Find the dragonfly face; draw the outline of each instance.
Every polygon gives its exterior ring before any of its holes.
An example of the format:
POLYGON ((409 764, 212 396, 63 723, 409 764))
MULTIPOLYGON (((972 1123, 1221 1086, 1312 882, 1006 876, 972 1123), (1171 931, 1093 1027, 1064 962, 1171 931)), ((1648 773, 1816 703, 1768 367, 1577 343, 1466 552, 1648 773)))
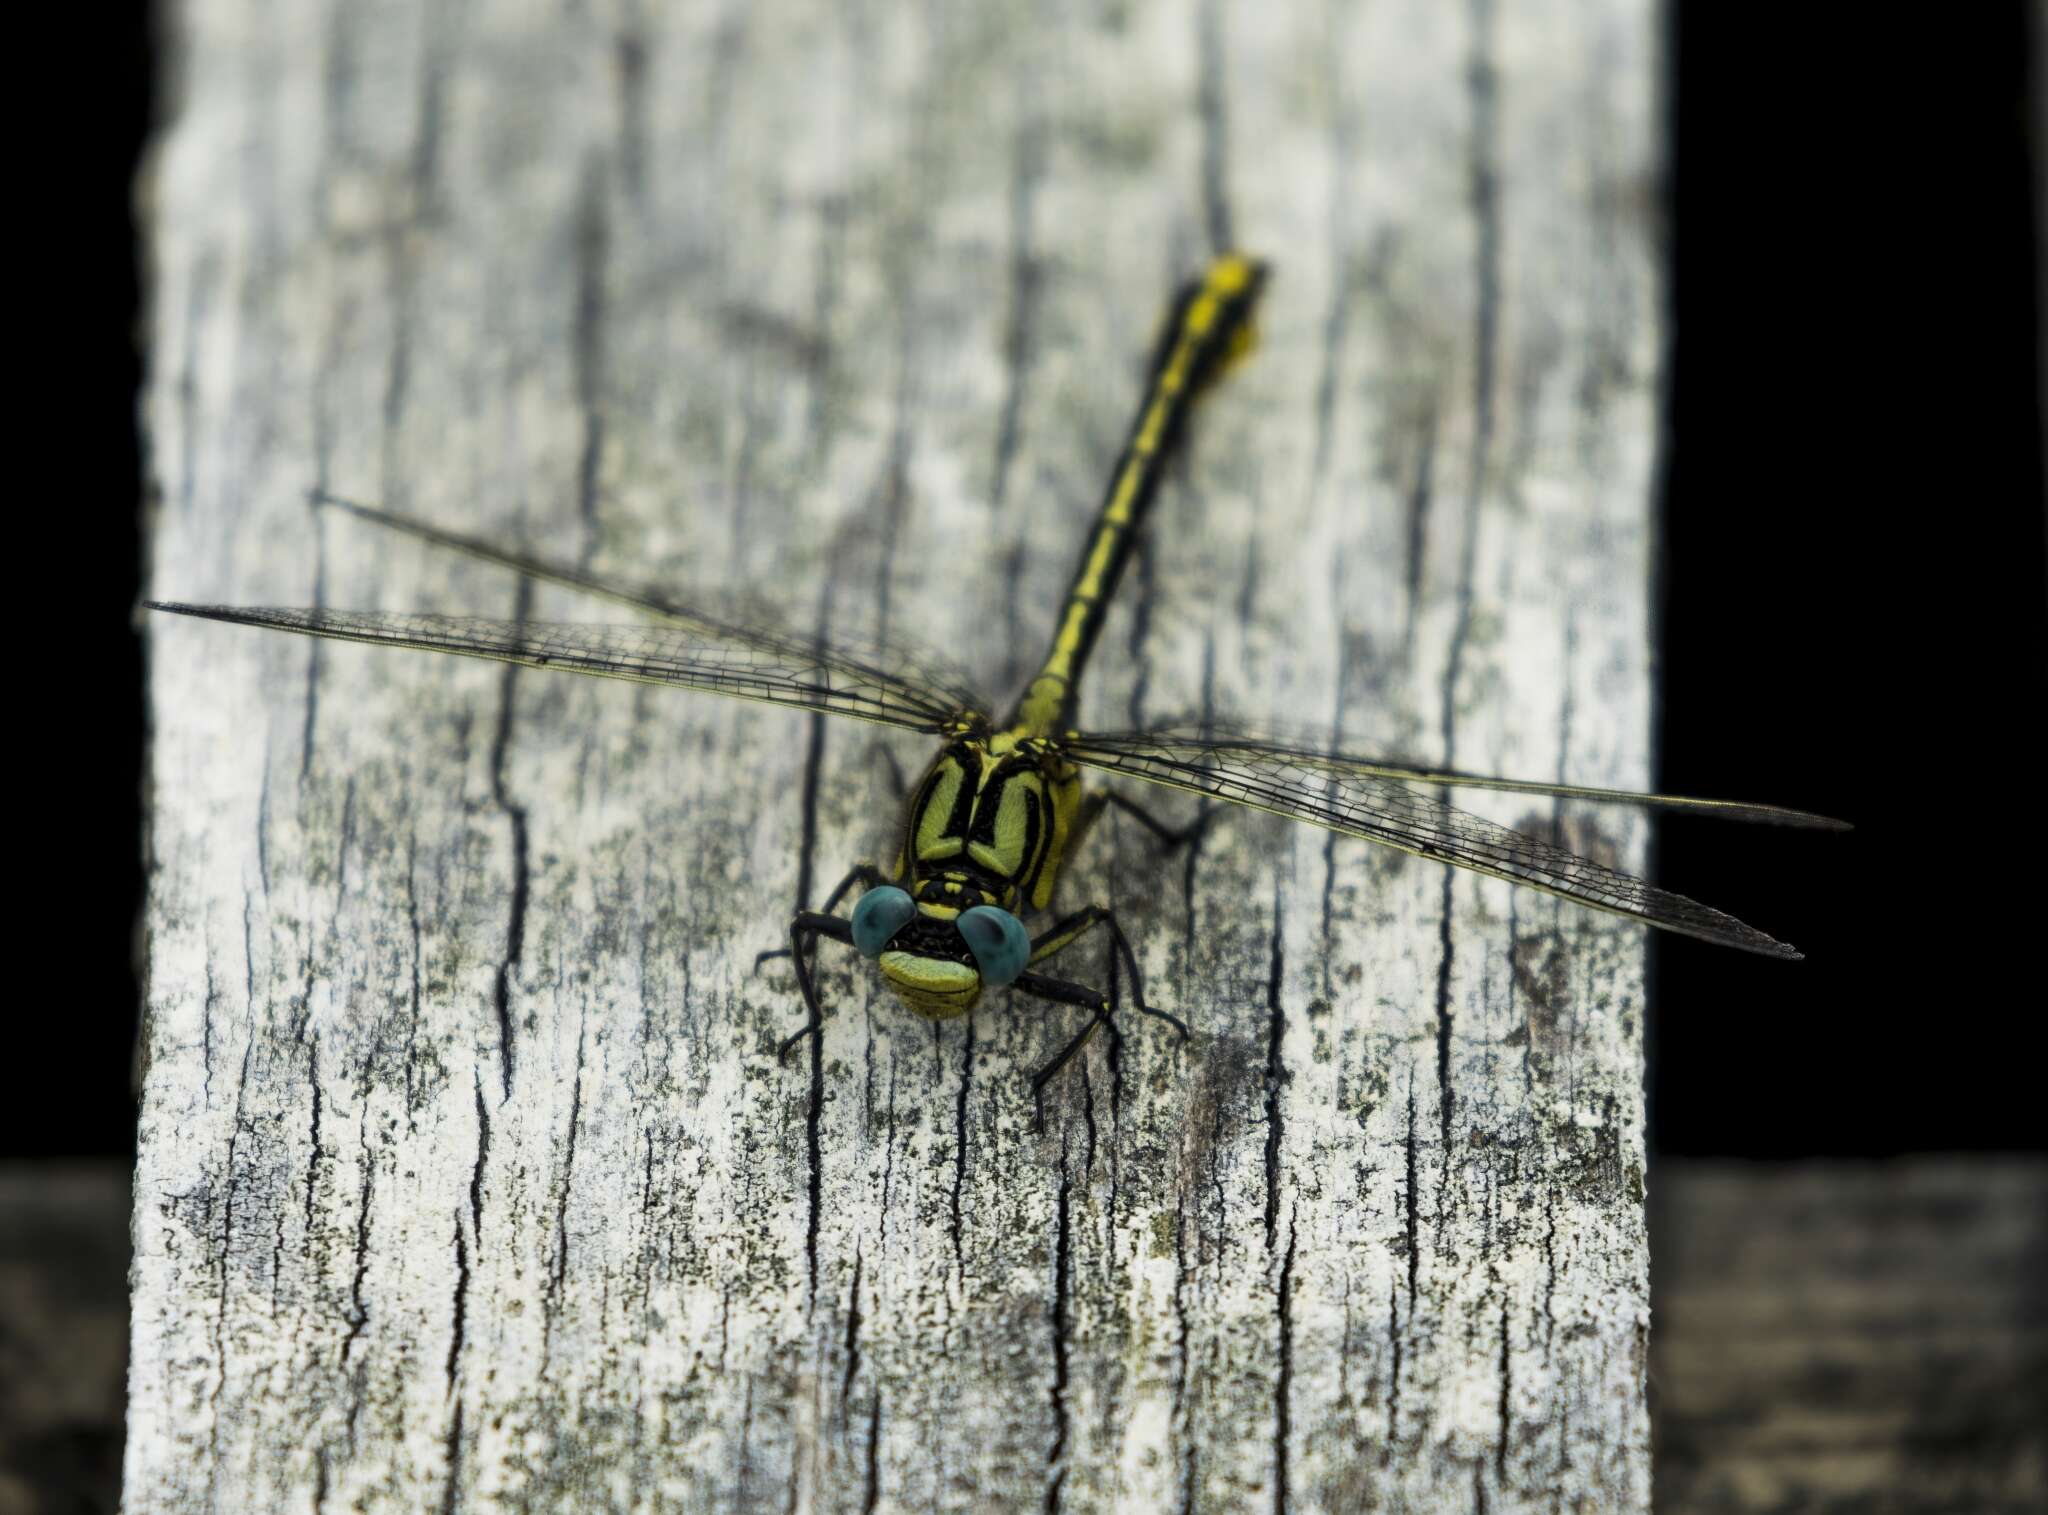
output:
POLYGON ((879 970, 895 994, 915 1013, 932 1020, 957 1018, 970 1012, 978 1003, 984 988, 982 975, 955 920, 942 920, 916 913, 911 920, 876 959, 879 970))

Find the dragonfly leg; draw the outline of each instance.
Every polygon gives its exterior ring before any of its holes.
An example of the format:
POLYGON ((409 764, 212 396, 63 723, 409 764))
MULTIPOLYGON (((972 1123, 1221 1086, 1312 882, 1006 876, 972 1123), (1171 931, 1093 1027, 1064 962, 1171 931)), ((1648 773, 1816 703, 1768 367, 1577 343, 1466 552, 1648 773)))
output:
POLYGON ((791 954, 807 1014, 805 1027, 784 1040, 778 1047, 778 1060, 785 1060, 791 1050, 807 1037, 821 1032, 822 1015, 812 975, 811 953, 819 936, 827 936, 843 943, 851 943, 851 928, 848 923, 831 914, 800 910, 791 921, 791 954))
POLYGON ((882 737, 878 737, 871 743, 869 754, 870 761, 878 758, 885 768, 895 802, 901 806, 908 798, 908 785, 901 767, 893 751, 882 737))
POLYGON ((1114 1021, 1106 1010, 1101 1010, 1047 1063, 1031 1075, 1030 1084, 1038 1128, 1043 1126, 1043 1093, 1046 1085, 1064 1069, 1071 1060, 1081 1052, 1097 1031, 1104 1026, 1114 1026, 1114 1021))
POLYGON ((1072 1061, 1099 1028, 1112 1024, 1116 1006, 1115 1000, 1090 987, 1026 972, 1015 980, 1012 987, 1052 1003, 1070 1005, 1094 1011, 1091 1020, 1054 1057, 1031 1076, 1030 1083, 1039 1125, 1043 1123, 1042 1097, 1045 1086, 1072 1061))
POLYGON ((1116 952, 1131 980, 1134 1002, 1141 1013, 1172 1025, 1184 1040, 1190 1035, 1187 1026, 1178 1017, 1150 1006, 1145 999, 1141 974, 1133 951, 1112 910, 1092 904, 1056 922, 1033 940, 1030 962, 1034 964, 1061 951, 1098 924, 1107 925, 1116 952))
POLYGON ((1057 921, 1033 938, 1029 963, 1035 964, 1062 951, 1100 922, 1109 913, 1100 906, 1088 906, 1057 921))
MULTIPOLYGON (((869 864, 856 864, 830 894, 821 908, 820 914, 830 915, 834 913, 839 903, 854 883, 859 882, 865 891, 887 881, 880 870, 869 864)), ((763 950, 756 956, 753 967, 757 972, 764 963, 790 956, 792 948, 787 947, 763 950)))
POLYGON ((1117 791, 1105 791, 1107 804, 1114 805, 1144 826, 1170 850, 1198 842, 1220 811, 1205 805, 1200 809, 1195 819, 1183 827, 1172 827, 1144 808, 1117 791))
POLYGON ((1129 815, 1152 834, 1167 850, 1171 851, 1198 841, 1219 812, 1204 805, 1194 821, 1183 827, 1173 827, 1115 790, 1099 790, 1090 793, 1084 798, 1066 843, 1068 855, 1076 854, 1105 809, 1112 805, 1129 815))

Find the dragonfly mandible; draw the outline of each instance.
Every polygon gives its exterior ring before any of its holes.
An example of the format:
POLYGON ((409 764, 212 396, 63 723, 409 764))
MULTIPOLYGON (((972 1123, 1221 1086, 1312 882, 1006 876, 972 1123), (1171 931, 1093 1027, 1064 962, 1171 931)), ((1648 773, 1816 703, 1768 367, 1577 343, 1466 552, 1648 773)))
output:
POLYGON ((790 954, 807 1016, 779 1055, 822 1029, 812 958, 821 937, 854 947, 913 1012, 936 1021, 969 1015, 988 989, 1002 987, 1089 1013, 1087 1023, 1030 1080, 1035 1095, 1118 1013, 1117 963, 1129 977, 1137 1009, 1188 1034, 1182 1021, 1146 1001, 1137 959, 1113 909, 1093 903, 1029 932, 1023 918, 1049 912, 1062 866, 1106 807, 1115 804, 1169 843, 1186 838, 1116 791, 1082 792, 1086 768, 1282 815, 1695 937, 1785 959, 1799 953, 1727 914, 1445 803, 1448 789, 1470 788, 1709 813, 1732 819, 1842 830, 1843 822, 1787 808, 1504 779, 1336 752, 1209 723, 1109 733, 1075 728, 1079 686, 1114 592, 1195 405, 1254 344, 1253 315, 1267 272, 1257 259, 1222 255, 1176 295, 1152 359, 1142 399, 1066 594, 1048 653, 1014 708, 1001 720, 946 662, 893 641, 829 641, 779 626, 761 610, 729 611, 609 582, 384 510, 324 495, 316 499, 398 532, 646 613, 661 625, 603 626, 418 614, 153 603, 149 608, 332 639, 438 651, 534 667, 688 688, 863 720, 939 738, 941 747, 909 794, 893 868, 855 865, 817 910, 799 908, 790 924, 790 954), (1043 964, 1100 927, 1115 952, 1109 992, 1042 971, 1043 964), (838 907, 859 886, 849 915, 838 907))

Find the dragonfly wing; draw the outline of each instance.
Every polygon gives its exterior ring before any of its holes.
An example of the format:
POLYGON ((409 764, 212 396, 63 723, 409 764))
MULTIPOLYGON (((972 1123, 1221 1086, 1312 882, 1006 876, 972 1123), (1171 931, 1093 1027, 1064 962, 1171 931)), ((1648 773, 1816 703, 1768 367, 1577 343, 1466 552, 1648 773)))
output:
POLYGON ((1450 807, 1439 788, 1417 789, 1417 775, 1380 772, 1375 766, 1277 747, 1146 733, 1074 736, 1063 748, 1075 763, 1260 809, 1529 887, 1683 934, 1780 958, 1798 958, 1796 950, 1722 912, 1570 852, 1556 844, 1450 807))
POLYGON ((151 603, 152 609, 339 640, 420 649, 645 683, 664 684, 840 715, 919 732, 935 732, 964 712, 947 695, 907 680, 852 666, 829 648, 733 643, 710 639, 695 627, 589 625, 416 614, 151 603))
MULTIPOLYGON (((482 539, 454 532, 406 515, 316 490, 311 497, 315 502, 424 542, 499 566, 539 582, 556 585, 631 608, 696 632, 703 639, 754 646, 782 655, 801 656, 816 646, 815 638, 785 626, 775 608, 762 601, 691 594, 687 600, 652 589, 612 581, 571 566, 513 552, 482 539)), ((826 651, 847 673, 889 682, 910 683, 958 708, 980 708, 980 699, 966 674, 952 660, 897 636, 866 638, 835 635, 826 651)))
POLYGON ((1849 822, 1797 809, 1754 803, 1509 779, 1426 765, 1399 758, 1332 752, 1306 734, 1275 735, 1213 722, 1158 727, 1140 732, 1088 733, 1083 740, 1106 749, 1141 750, 1163 744, 1192 744, 1249 758, 1256 756, 1272 758, 1318 773, 1365 776, 1445 788, 1470 788, 1709 815, 1714 818, 1826 830, 1853 830, 1849 822))

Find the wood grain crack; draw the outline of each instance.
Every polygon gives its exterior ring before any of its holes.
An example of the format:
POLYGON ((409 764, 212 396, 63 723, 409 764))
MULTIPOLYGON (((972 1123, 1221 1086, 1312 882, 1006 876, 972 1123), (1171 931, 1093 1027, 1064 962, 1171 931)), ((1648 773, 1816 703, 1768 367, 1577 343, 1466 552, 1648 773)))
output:
POLYGON ((1422 600, 1427 538, 1434 497, 1434 476, 1438 421, 1436 405, 1432 402, 1423 407, 1412 480, 1404 499, 1405 541, 1403 582, 1405 590, 1405 616, 1403 638, 1404 661, 1415 645, 1419 612, 1422 600))
POLYGON ((843 1426, 850 1416, 851 1393, 861 1363, 860 1330, 862 1322, 861 1293, 863 1253, 857 1246, 848 1298, 846 1332, 844 1339, 845 1364, 840 1389, 840 1418, 843 1426))
POLYGON ((648 41, 639 18, 629 13, 613 44, 613 60, 619 95, 618 130, 618 150, 621 178, 627 195, 636 207, 645 203, 646 179, 648 41))
POLYGON ((446 1468, 439 1506, 440 1515, 455 1515, 460 1508, 460 1498, 462 1490, 462 1445, 464 1434, 464 1406, 459 1397, 455 1402, 444 1442, 444 1455, 446 1468))
POLYGON ((544 1302, 542 1362, 544 1374, 551 1359, 552 1336, 562 1305, 570 1255, 569 1201, 573 1182, 582 1109, 587 1021, 580 1021, 579 1026, 563 1164, 555 1185, 554 1206, 554 1249, 544 1302))
POLYGON ((1188 1291, 1191 1280, 1186 1241, 1185 1187, 1175 1184, 1174 1241, 1175 1272, 1170 1302, 1175 1321, 1176 1365, 1170 1424, 1182 1451, 1180 1474, 1180 1508, 1183 1515, 1193 1510, 1197 1487, 1197 1439, 1190 1432, 1192 1411, 1189 1398, 1193 1346, 1188 1291))
POLYGON ((1028 101, 1022 107, 1024 114, 1013 140, 1009 198, 1008 307, 1002 342, 1003 390, 999 405, 990 494, 990 509, 999 515, 1004 508, 1021 431, 1021 416, 1030 374, 1032 345, 1041 278, 1033 240, 1033 213, 1037 191, 1045 170, 1044 124, 1028 101))
POLYGON ((208 1432, 209 1465, 208 1480, 208 1506, 214 1504, 220 1471, 220 1406, 228 1375, 227 1313, 228 1295, 228 1270, 233 1254, 234 1223, 237 1194, 236 1162, 240 1139, 245 1129, 244 1107, 255 1038, 252 1031, 242 1059, 236 1102, 228 1134, 222 1174, 223 1189, 221 1241, 215 1261, 215 1295, 213 1317, 214 1376, 208 1396, 210 1414, 208 1432))
POLYGON ((456 1278, 452 1301, 452 1324, 450 1344, 445 1364, 445 1375, 448 1395, 453 1399, 457 1391, 460 1359, 464 1343, 466 1325, 467 1299, 471 1278, 467 1247, 458 1210, 454 1218, 453 1241, 455 1256, 456 1278))
POLYGON ((359 1119, 359 1161, 361 1168, 357 1215, 354 1230, 352 1269, 349 1290, 348 1330, 343 1342, 340 1357, 344 1365, 350 1362, 356 1345, 368 1324, 369 1312, 364 1293, 371 1254, 371 1210, 374 1186, 374 1165, 368 1135, 366 1107, 359 1119))
POLYGON ((871 1399, 865 1454, 861 1508, 864 1515, 873 1515, 879 1506, 880 1488, 880 1458, 882 1411, 882 1393, 878 1386, 871 1399))
MULTIPOLYGON (((1472 628, 1480 512, 1492 453, 1501 250, 1492 0, 1470 0, 1471 41, 1467 83, 1472 120, 1468 165, 1468 195, 1475 223, 1475 306, 1472 451, 1459 556, 1456 611, 1443 679, 1440 712, 1440 736, 1444 765, 1456 767, 1456 719, 1458 691, 1472 628)), ((1453 1169, 1455 1099, 1450 1072, 1454 1016, 1450 1004, 1455 948, 1452 928, 1455 870, 1444 869, 1441 900, 1440 951, 1437 993, 1437 1063, 1440 1097, 1439 1113, 1444 1185, 1439 1197, 1440 1219, 1453 1169)))
POLYGON ((1274 1403, 1274 1515, 1285 1515, 1290 1497, 1290 1444, 1294 1364, 1293 1343, 1293 1273, 1296 1255, 1297 1229, 1295 1213, 1291 1208, 1288 1237, 1277 1286, 1278 1364, 1274 1403))
POLYGON ((474 1107, 477 1120, 477 1142, 469 1183, 469 1199, 472 1223, 472 1234, 480 1247, 482 1240, 483 1185, 491 1138, 490 1113, 482 1091, 480 1070, 473 1070, 474 1107))
POLYGON ((1264 1156, 1265 1203, 1264 1210, 1265 1244, 1269 1253, 1274 1249, 1281 1187, 1280 1176, 1284 1131, 1283 1088, 1289 1076, 1284 1061, 1285 1016, 1281 996, 1284 973, 1282 896, 1276 881, 1269 947, 1269 969, 1267 987, 1267 1051, 1264 1082, 1266 1136, 1264 1156))
POLYGON ((1499 1390, 1497 1403, 1498 1429, 1494 1459, 1496 1479, 1505 1486, 1512 1419, 1511 1407, 1513 1384, 1509 1299, 1503 1290, 1500 1311, 1499 1390))
MULTIPOLYGON (((808 1054, 809 1078, 805 1110, 807 1179, 806 1190, 806 1313, 815 1308, 822 1205, 822 1122, 824 1103, 823 1043, 826 1031, 821 1023, 805 1043, 808 1054)), ((809 909, 813 885, 818 824, 818 799, 827 732, 823 716, 814 712, 808 719, 808 736, 801 788, 799 856, 796 909, 809 909)), ((819 621, 822 636, 827 607, 821 604, 819 621)))
MULTIPOLYGON (((511 890, 504 953, 495 970, 493 1000, 498 1033, 502 1096, 510 1099, 515 1067, 514 1023, 511 1008, 514 978, 522 961, 531 884, 528 810, 511 797, 507 775, 516 704, 518 664, 506 664, 501 678, 499 710, 490 759, 492 798, 509 822, 512 843, 511 890)), ((513 619, 521 622, 530 615, 533 592, 531 580, 521 577, 515 595, 513 619)))
POLYGON ((967 1173, 968 1113, 976 1035, 974 1014, 965 1016, 959 1081, 955 1095, 953 1173, 949 1197, 949 1230, 955 1260, 956 1276, 964 1286, 964 1253, 963 1194, 967 1173))
POLYGON ((319 1075, 317 1038, 307 1043, 309 1118, 309 1153, 305 1172, 304 1223, 305 1236, 309 1245, 316 1234, 316 1210, 320 1167, 323 1155, 322 1140, 323 1096, 319 1075))
POLYGON ((1071 1186, 1066 1139, 1062 1136, 1057 1202, 1053 1294, 1050 1316, 1054 1371, 1049 1393, 1054 1429, 1047 1460, 1049 1475, 1044 1504, 1047 1515, 1057 1515, 1067 1471, 1065 1458, 1070 1426, 1067 1401, 1070 1345, 1071 1186))

